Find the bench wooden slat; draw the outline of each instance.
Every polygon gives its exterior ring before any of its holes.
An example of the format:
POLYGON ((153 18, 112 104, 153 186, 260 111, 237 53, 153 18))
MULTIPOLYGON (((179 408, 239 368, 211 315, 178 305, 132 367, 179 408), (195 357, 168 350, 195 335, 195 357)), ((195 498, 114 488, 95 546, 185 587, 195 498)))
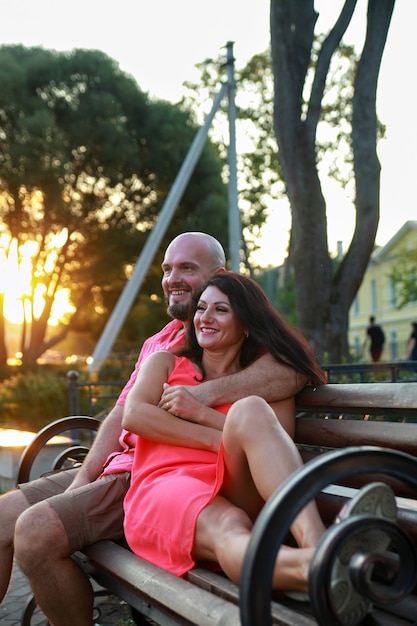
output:
POLYGON ((297 417, 296 422, 296 432, 295 439, 297 443, 325 448, 336 448, 361 445, 375 445, 407 452, 413 456, 417 455, 417 424, 369 420, 329 419, 309 417, 297 417))
POLYGON ((296 398, 297 409, 310 411, 313 409, 326 411, 331 410, 347 413, 354 410, 371 414, 383 413, 387 414, 416 416, 417 402, 417 383, 368 383, 334 384, 323 385, 316 388, 308 387, 298 394, 296 398))
MULTIPOLYGON (((222 597, 238 605, 239 603, 239 588, 227 578, 221 574, 196 566, 186 574, 186 579, 218 596, 222 597)), ((306 615, 292 609, 278 601, 271 601, 271 615, 273 624, 281 626, 294 626, 295 623, 298 626, 316 626, 316 621, 312 616, 308 615, 309 605, 305 605, 306 615)))
MULTIPOLYGON (((125 548, 111 541, 101 541, 76 554, 75 558, 85 571, 101 584, 147 616, 159 620, 158 623, 203 626, 240 626, 239 603, 239 588, 223 575, 197 566, 187 574, 185 578, 180 578, 161 569, 135 555, 125 548)), ((273 623, 279 626, 316 626, 315 619, 307 615, 300 617, 299 613, 274 601, 271 605, 272 611, 273 623)))
MULTIPOLYGON (((371 445, 394 449, 417 457, 417 424, 412 424, 372 420, 328 419, 312 417, 298 417, 296 421, 296 432, 295 439, 305 464, 320 454, 328 450, 352 446, 371 445)), ((376 480, 383 480, 392 487, 396 494, 404 497, 415 498, 415 492, 407 485, 398 480, 388 476, 379 476, 359 472, 344 479, 343 485, 358 488, 376 480)))
POLYGON ((169 618, 178 617, 172 624, 196 625, 205 626, 238 626, 240 622, 238 607, 215 595, 179 577, 172 575, 135 555, 121 546, 110 541, 102 541, 85 548, 83 553, 88 560, 84 562, 84 568, 91 571, 100 584, 105 583, 106 588, 115 593, 138 610, 142 610, 143 602, 136 602, 136 596, 152 604, 158 610, 169 618))

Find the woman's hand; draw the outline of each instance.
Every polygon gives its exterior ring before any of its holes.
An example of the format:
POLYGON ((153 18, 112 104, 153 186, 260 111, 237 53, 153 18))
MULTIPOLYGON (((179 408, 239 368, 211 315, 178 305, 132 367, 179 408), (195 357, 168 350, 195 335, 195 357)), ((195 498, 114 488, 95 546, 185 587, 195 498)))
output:
POLYGON ((186 390, 186 388, 180 385, 174 385, 172 386, 167 383, 164 383, 163 388, 163 392, 158 406, 172 414, 188 421, 199 423, 198 414, 201 410, 203 406, 199 401, 195 400, 191 393, 186 390))
POLYGON ((209 426, 218 430, 222 430, 224 423, 224 414, 214 410, 195 399, 190 391, 186 387, 179 385, 170 385, 164 382, 163 391, 158 406, 171 414, 176 416, 184 420, 202 425, 209 426))

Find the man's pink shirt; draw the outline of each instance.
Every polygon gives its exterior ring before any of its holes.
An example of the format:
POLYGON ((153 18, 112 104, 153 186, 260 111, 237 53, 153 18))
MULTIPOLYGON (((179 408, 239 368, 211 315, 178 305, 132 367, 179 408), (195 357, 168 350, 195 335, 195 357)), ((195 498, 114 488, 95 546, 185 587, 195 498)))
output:
MULTIPOLYGON (((177 320, 171 320, 160 332, 146 340, 143 345, 134 369, 128 381, 122 391, 116 403, 119 406, 124 406, 126 398, 136 379, 140 368, 142 364, 149 355, 155 352, 163 350, 175 350, 181 347, 184 341, 184 335, 177 332, 183 328, 183 324, 177 320)), ((111 454, 108 458, 103 469, 102 475, 131 471, 136 440, 136 435, 125 430, 122 430, 119 440, 122 450, 111 454)))

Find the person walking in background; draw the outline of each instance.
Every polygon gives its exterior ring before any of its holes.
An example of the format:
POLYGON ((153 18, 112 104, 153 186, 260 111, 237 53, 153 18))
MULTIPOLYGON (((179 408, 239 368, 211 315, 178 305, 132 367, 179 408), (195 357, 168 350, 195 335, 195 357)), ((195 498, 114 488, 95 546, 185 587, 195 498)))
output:
POLYGON ((383 331, 380 325, 376 324, 375 318, 372 314, 369 319, 369 325, 366 332, 366 336, 364 344, 364 349, 369 342, 369 351, 372 362, 376 363, 380 360, 382 353, 385 341, 385 336, 383 331))
POLYGON ((409 361, 410 360, 417 361, 417 322, 413 322, 411 323, 412 331, 409 339, 408 348, 408 353, 407 357, 409 361))

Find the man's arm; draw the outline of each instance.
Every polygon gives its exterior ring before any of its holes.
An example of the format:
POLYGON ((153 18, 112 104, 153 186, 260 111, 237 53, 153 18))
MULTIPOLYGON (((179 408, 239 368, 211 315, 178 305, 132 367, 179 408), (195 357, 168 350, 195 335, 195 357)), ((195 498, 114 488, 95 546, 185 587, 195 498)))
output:
POLYGON ((122 422, 123 406, 115 405, 100 427, 94 442, 92 446, 69 489, 76 488, 94 481, 101 474, 104 464, 111 453, 121 450, 119 439, 122 428, 122 422))
POLYGON ((295 395, 308 383, 307 378, 292 368, 279 363, 269 354, 265 354, 245 369, 240 372, 205 382, 196 387, 186 387, 193 396, 198 401, 209 406, 215 406, 226 403, 232 403, 241 398, 250 395, 257 395, 269 402, 279 401, 295 395))

